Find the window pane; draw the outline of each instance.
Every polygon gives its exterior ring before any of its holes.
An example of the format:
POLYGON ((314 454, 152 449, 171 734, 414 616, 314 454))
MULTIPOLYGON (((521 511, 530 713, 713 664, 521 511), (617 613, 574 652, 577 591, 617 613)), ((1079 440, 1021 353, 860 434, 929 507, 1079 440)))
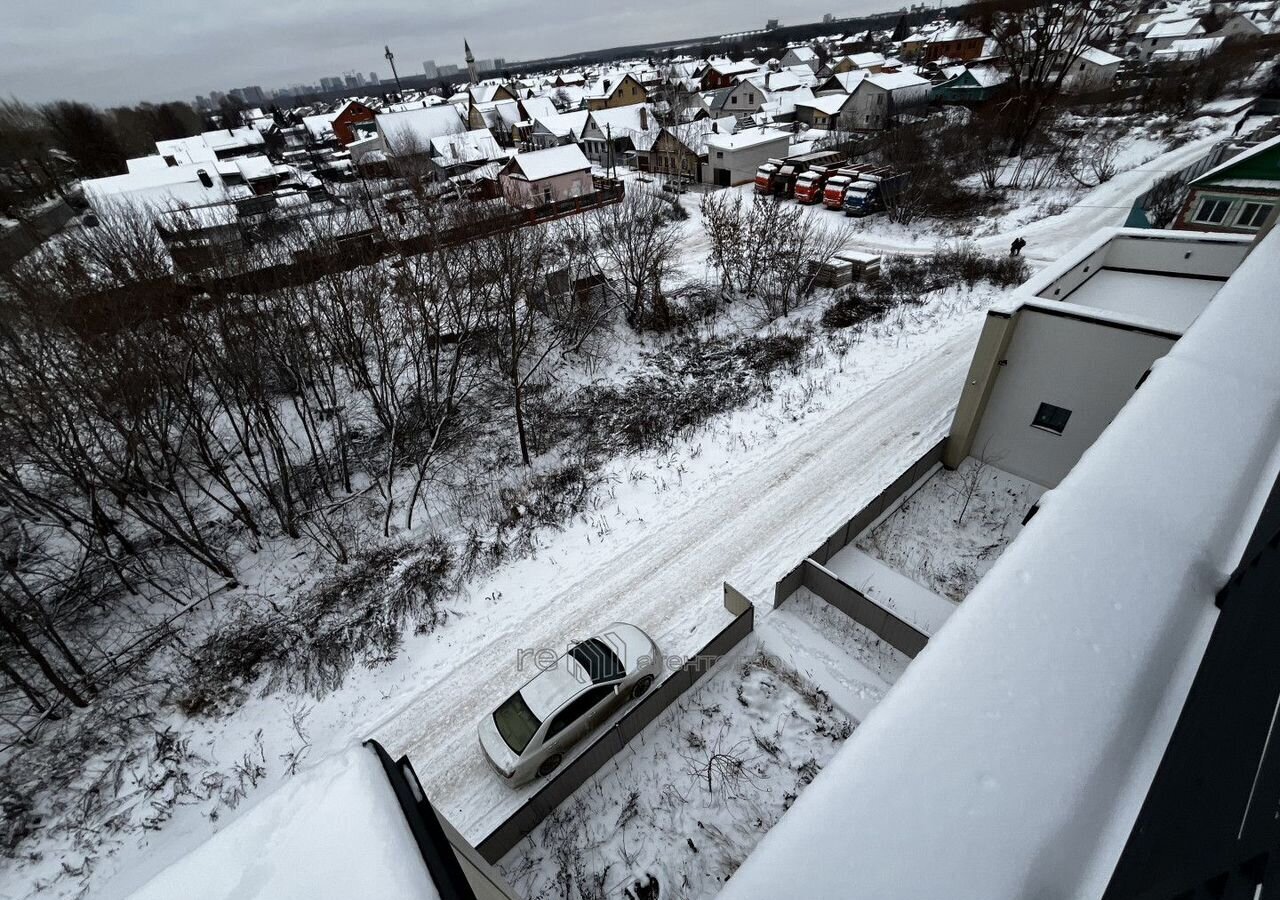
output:
POLYGON ((1237 225, 1244 227, 1253 228, 1261 227, 1271 210, 1271 204, 1248 202, 1243 205, 1241 212, 1237 219, 1237 225))
POLYGON ((517 692, 497 709, 494 714, 495 725, 503 739, 513 751, 518 754, 524 750, 541 723, 531 711, 521 694, 517 692))
POLYGON ((1057 434, 1062 434, 1072 411, 1046 403, 1041 403, 1032 424, 1035 427, 1050 431, 1057 434))

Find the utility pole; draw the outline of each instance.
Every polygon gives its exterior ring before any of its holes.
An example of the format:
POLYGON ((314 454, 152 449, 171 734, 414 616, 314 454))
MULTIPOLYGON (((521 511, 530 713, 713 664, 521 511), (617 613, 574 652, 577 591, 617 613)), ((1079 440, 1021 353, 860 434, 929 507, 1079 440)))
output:
POLYGON ((611 135, 611 123, 606 123, 606 130, 608 153, 609 164, 607 168, 609 171, 609 177, 616 178, 616 165, 614 157, 614 147, 611 135))
POLYGON ((385 57, 390 64, 395 82, 397 86, 397 92, 400 96, 400 99, 403 100, 403 91, 399 80, 394 61, 394 55, 388 45, 384 45, 385 53, 385 57))

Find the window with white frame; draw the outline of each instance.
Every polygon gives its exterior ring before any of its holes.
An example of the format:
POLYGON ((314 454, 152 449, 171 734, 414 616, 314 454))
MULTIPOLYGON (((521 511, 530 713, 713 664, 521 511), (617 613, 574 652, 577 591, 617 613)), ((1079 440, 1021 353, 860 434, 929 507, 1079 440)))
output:
POLYGON ((1236 220, 1236 226, 1251 229, 1260 228, 1266 220, 1272 209, 1272 204, 1257 202, 1244 202, 1236 220))
POLYGON ((1208 224, 1221 224, 1226 217, 1231 202, 1225 199, 1203 198, 1192 217, 1193 222, 1208 224))

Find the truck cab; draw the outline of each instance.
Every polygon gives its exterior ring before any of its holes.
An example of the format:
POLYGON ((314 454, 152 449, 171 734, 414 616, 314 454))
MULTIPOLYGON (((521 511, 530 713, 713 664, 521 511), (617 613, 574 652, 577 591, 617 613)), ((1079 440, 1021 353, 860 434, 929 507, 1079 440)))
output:
POLYGON ((755 192, 762 194, 770 194, 773 190, 774 180, 780 165, 780 161, 770 160, 757 169, 754 180, 755 192))
POLYGON ((824 206, 829 209, 843 210, 846 190, 853 180, 850 175, 838 174, 828 178, 824 186, 822 198, 824 206))
POLYGON ((878 176, 867 175, 848 186, 845 192, 844 211, 846 216, 862 217, 878 211, 880 207, 880 189, 878 176))
POLYGON ((795 199, 802 204, 810 204, 822 201, 824 188, 828 178, 828 173, 826 169, 821 167, 814 167, 798 176, 795 183, 795 199))

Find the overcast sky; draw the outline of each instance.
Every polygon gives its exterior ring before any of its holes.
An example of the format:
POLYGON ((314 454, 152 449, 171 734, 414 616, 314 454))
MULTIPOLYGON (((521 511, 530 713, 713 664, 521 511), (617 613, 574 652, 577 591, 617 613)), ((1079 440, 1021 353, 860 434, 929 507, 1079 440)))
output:
POLYGON ((0 0, 0 91, 33 103, 67 97, 103 105, 172 99, 191 100, 195 95, 252 84, 270 89, 356 71, 390 77, 382 46, 390 43, 400 74, 421 73, 423 60, 461 64, 464 35, 478 59, 500 57, 513 61, 584 50, 760 28, 772 16, 790 25, 820 20, 825 11, 847 16, 900 7, 894 0, 849 0, 837 8, 817 0, 778 0, 770 4, 723 0, 647 0, 643 3, 585 2, 578 0, 473 0, 454 4, 415 0, 125 0, 0 0))

